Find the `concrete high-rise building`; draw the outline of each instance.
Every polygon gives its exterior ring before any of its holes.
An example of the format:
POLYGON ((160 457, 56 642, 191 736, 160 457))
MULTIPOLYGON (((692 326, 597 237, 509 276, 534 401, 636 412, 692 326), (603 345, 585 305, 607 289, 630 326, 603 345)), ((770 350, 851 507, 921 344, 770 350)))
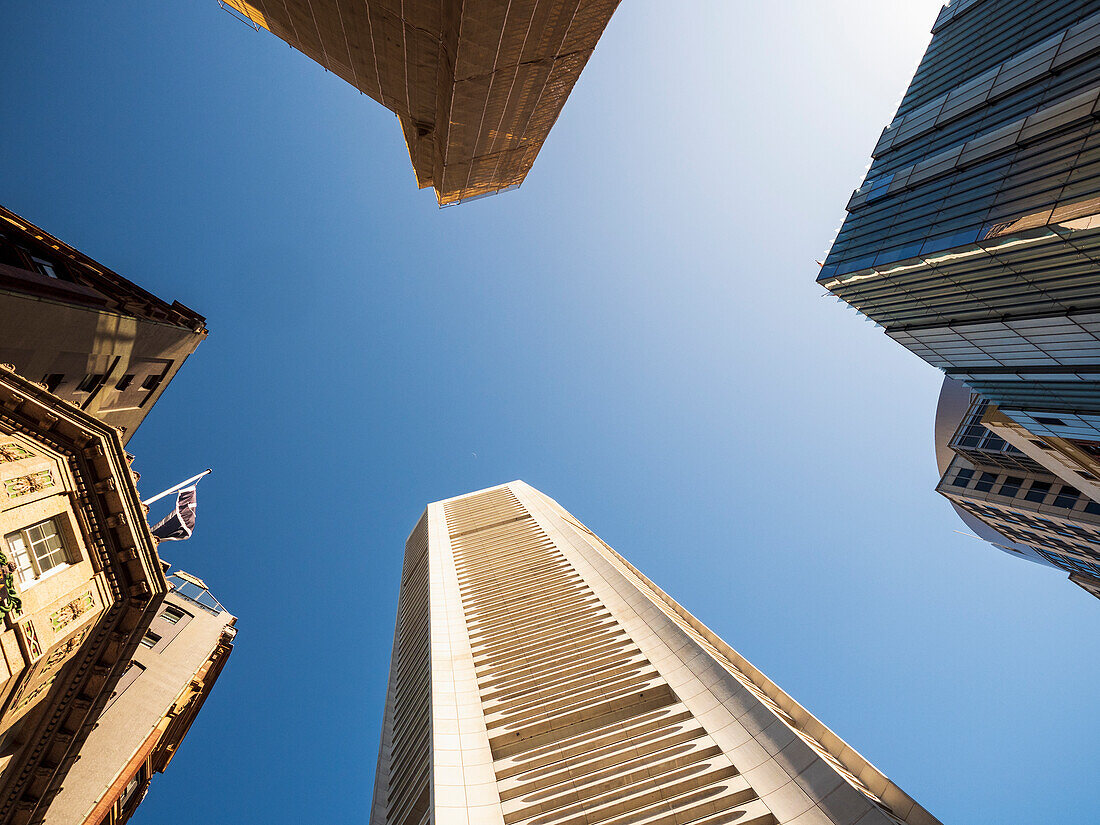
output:
POLYGON ((1082 467, 1072 468, 1042 439, 1030 439, 1027 452, 1001 437, 1002 427, 989 427, 985 422, 997 419, 995 407, 960 383, 947 378, 941 393, 936 422, 936 452, 941 479, 936 489, 949 500, 965 523, 976 535, 1012 555, 1068 572, 1072 581, 1100 598, 1100 495, 1096 493, 1098 479, 1082 467))
POLYGON ((24 377, 43 384, 54 394, 120 430, 125 444, 185 361, 207 335, 204 318, 178 302, 168 304, 11 211, 0 207, 0 364, 10 364, 24 377))
POLYGON ((518 186, 524 179, 620 0, 527 0, 508 2, 493 0, 365 0, 355 4, 331 0, 222 0, 223 6, 234 10, 257 26, 265 28, 398 115, 419 187, 434 187, 442 206, 518 186))
POLYGON ((119 682, 56 797, 40 821, 48 825, 122 825, 130 819, 148 791, 153 774, 165 771, 205 702, 232 651, 236 619, 213 597, 203 581, 183 571, 168 574, 169 593, 119 682))
POLYGON ((521 482, 512 483, 429 505, 407 541, 370 825, 753 825, 836 823, 932 825, 937 820, 743 658, 550 498, 521 482))
POLYGON ((818 283, 882 326, 890 337, 995 403, 1002 418, 1040 437, 1083 443, 1100 453, 1100 5, 1088 0, 1050 0, 1039 5, 1029 0, 954 0, 940 11, 929 47, 896 114, 879 138, 866 179, 847 204, 848 214, 821 270, 818 283))

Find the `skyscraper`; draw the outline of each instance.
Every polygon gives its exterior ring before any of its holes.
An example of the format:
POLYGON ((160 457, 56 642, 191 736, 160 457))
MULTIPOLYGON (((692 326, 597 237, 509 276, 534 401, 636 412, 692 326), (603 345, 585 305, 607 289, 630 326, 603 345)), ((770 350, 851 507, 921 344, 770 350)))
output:
POLYGON ((128 440, 185 361, 207 335, 204 317, 178 302, 167 303, 11 211, 0 206, 0 363, 12 364, 17 372, 121 431, 123 442, 128 440))
POLYGON ((624 825, 628 823, 760 825, 826 823, 937 823, 936 819, 555 502, 522 482, 512 483, 429 505, 407 541, 370 825, 624 825))
POLYGON ((328 0, 222 0, 224 5, 282 39, 398 115, 419 187, 434 187, 441 206, 518 186, 524 179, 620 0, 526 0, 503 3, 490 0, 403 0, 367 0, 354 4, 328 0))
POLYGON ((932 41, 892 122, 883 131, 864 182, 848 202, 847 216, 821 270, 818 283, 885 328, 888 335, 999 407, 999 413, 1035 434, 1100 445, 1100 6, 1086 0, 1054 0, 1038 5, 1028 0, 957 0, 944 7, 934 25, 932 41))

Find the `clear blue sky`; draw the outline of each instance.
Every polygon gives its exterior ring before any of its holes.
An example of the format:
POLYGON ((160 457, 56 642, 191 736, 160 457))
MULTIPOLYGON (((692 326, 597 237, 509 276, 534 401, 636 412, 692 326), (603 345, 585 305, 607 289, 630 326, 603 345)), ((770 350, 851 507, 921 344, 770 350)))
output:
POLYGON ((926 44, 940 0, 806 0, 770 3, 629 1, 621 6, 521 190, 440 212, 430 192, 417 190, 395 117, 268 33, 251 31, 208 0, 115 3, 24 2, 6 10, 0 81, 6 127, 0 147, 1 202, 169 301, 176 298, 208 316, 211 333, 130 444, 147 495, 206 467, 195 539, 163 548, 170 562, 200 574, 241 621, 236 652, 169 772, 156 780, 136 824, 366 822, 404 540, 427 502, 520 477, 556 498, 946 823, 1096 823, 1100 604, 1055 572, 1011 558, 971 538, 938 495, 931 431, 940 375, 815 287, 816 266, 926 44))

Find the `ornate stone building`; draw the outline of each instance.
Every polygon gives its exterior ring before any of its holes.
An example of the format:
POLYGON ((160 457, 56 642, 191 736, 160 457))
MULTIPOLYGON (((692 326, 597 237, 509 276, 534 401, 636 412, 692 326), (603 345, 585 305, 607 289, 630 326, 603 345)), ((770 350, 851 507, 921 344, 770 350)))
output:
POLYGON ((236 618, 224 610, 201 580, 183 571, 168 574, 170 591, 114 691, 102 716, 82 748, 82 756, 69 772, 43 820, 46 825, 122 825, 129 820, 145 796, 154 773, 163 772, 179 748, 228 659, 236 633, 236 618))
POLYGON ((224 6, 235 10, 256 26, 267 29, 398 115, 420 188, 434 187, 440 204, 445 205, 519 186, 526 176, 620 0, 513 0, 507 3, 490 0, 373 0, 352 4, 328 0, 223 0, 224 6))
POLYGON ((859 754, 555 502, 522 482, 512 483, 429 505, 407 541, 370 825, 854 825, 935 825, 938 821, 859 754))
POLYGON ((0 369, 0 538, 0 614, 4 623, 0 636, 0 823, 29 823, 48 806, 158 609, 168 588, 119 434, 114 428, 6 368, 0 369))
POLYGON ((205 318, 177 302, 168 304, 11 211, 0 206, 0 363, 12 364, 21 375, 46 385, 50 391, 122 431, 123 442, 129 438, 185 361, 206 336, 205 318))

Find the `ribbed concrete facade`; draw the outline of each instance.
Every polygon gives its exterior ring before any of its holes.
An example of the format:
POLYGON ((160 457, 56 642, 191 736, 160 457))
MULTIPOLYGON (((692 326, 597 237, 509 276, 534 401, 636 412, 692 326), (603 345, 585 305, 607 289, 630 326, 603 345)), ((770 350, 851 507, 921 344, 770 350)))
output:
POLYGON ((552 500, 520 481, 429 505, 407 544, 370 825, 673 825, 857 823, 937 823, 931 815, 552 500))
POLYGON ((267 29, 399 116, 419 187, 435 187, 440 204, 444 205, 518 186, 523 181, 620 0, 402 0, 367 0, 357 3, 324 0, 222 0, 226 6, 267 29))

